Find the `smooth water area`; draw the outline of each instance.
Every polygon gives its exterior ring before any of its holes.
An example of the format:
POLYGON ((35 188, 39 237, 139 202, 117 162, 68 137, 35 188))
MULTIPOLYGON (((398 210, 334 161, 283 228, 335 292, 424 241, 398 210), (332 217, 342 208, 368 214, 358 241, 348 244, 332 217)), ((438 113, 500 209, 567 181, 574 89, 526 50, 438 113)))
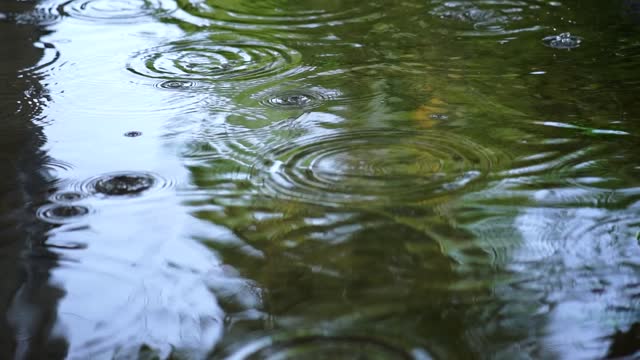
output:
POLYGON ((1 283, 0 358, 47 359, 595 359, 640 357, 640 2, 635 0, 458 0, 78 0, 8 1, 0 2, 0 187, 1 283))

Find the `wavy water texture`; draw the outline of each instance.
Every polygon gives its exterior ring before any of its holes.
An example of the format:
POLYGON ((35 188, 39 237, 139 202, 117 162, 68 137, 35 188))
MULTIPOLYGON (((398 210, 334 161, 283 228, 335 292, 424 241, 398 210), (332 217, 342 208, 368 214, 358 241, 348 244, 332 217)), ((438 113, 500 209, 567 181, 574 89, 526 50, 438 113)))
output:
POLYGON ((171 193, 171 182, 158 174, 131 171, 106 174, 75 182, 67 181, 59 183, 48 204, 41 207, 37 214, 41 220, 54 225, 44 246, 61 258, 52 276, 62 283, 69 295, 59 304, 59 333, 72 339, 69 357, 90 358, 101 356, 135 358, 151 355, 161 358, 180 355, 189 358, 204 358, 220 337, 224 315, 207 284, 210 278, 222 275, 221 263, 198 244, 175 234, 181 224, 189 221, 167 206, 166 212, 155 208, 159 201, 169 205, 170 197, 157 195, 171 193), (135 237, 135 232, 145 232, 149 225, 159 234, 153 237, 135 237), (115 230, 109 218, 118 219, 121 226, 115 230), (126 254, 121 251, 122 247, 128 248, 126 254), (152 198, 156 201, 139 201, 152 198), (139 222, 146 215, 148 220, 139 222), (166 219, 158 223, 158 217, 166 219))
POLYGON ((465 36, 494 36, 515 35, 525 32, 539 31, 547 26, 539 20, 545 16, 557 16, 566 11, 562 2, 536 0, 514 1, 508 0, 490 1, 471 1, 461 0, 459 1, 434 1, 430 13, 444 21, 451 22, 454 29, 459 28, 459 34, 465 36))
POLYGON ((264 150, 263 158, 254 168, 254 181, 263 184, 265 193, 274 197, 328 204, 379 202, 383 204, 405 202, 418 202, 442 196, 462 189, 486 178, 500 166, 500 155, 465 138, 441 132, 412 132, 387 129, 380 129, 304 137, 286 145, 264 150))
POLYGON ((179 7, 192 16, 207 20, 209 25, 228 27, 242 29, 253 29, 268 28, 286 30, 294 30, 309 29, 321 27, 334 27, 349 24, 373 21, 383 15, 384 5, 380 2, 372 1, 368 2, 350 1, 346 3, 342 2, 304 3, 291 4, 281 0, 274 0, 258 2, 244 0, 240 1, 212 0, 203 1, 197 0, 178 0, 179 7))
POLYGON ((185 81, 195 81, 205 83, 219 82, 223 83, 247 80, 258 80, 262 78, 274 78, 294 73, 300 62, 300 53, 279 44, 273 43, 256 38, 241 36, 230 33, 215 33, 208 36, 204 34, 199 34, 190 39, 179 40, 160 47, 154 48, 135 54, 127 66, 128 70, 138 75, 150 78, 161 79, 177 83, 185 81))
MULTIPOLYGON (((638 45, 637 14, 619 15, 635 7, 635 0, 617 2, 525 0, 312 0, 295 2, 280 0, 49 0, 32 9, 21 4, 0 13, 0 25, 41 23, 49 33, 23 48, 37 53, 37 61, 1 78, 6 85, 0 92, 12 105, 0 109, 1 117, 33 119, 27 126, 10 123, 0 135, 0 143, 9 143, 41 125, 45 130, 33 137, 39 160, 34 174, 47 179, 39 203, 9 202, 8 213, 24 205, 43 228, 38 250, 4 256, 26 258, 49 262, 47 282, 59 287, 60 297, 55 304, 55 335, 68 340, 70 358, 220 358, 245 359, 332 358, 428 359, 521 358, 604 358, 620 333, 632 332, 640 316, 638 276, 640 195, 637 126, 638 45)), ((20 169, 29 156, 0 154, 7 169, 20 169)), ((0 56, 3 69, 14 60, 0 56)))
POLYGON ((295 338, 257 341, 249 344, 245 347, 229 357, 230 360, 269 359, 279 359, 293 356, 309 358, 320 356, 325 357, 342 358, 356 356, 362 356, 386 359, 401 359, 405 360, 414 359, 413 355, 407 351, 383 340, 374 337, 356 336, 302 336, 295 338))
POLYGON ((50 205, 39 208, 37 214, 38 218, 46 222, 57 224, 62 224, 70 222, 75 222, 90 213, 90 209, 81 205, 63 204, 52 204, 50 205))
POLYGON ((61 16, 57 9, 57 4, 53 1, 41 1, 34 5, 33 2, 7 2, 3 7, 3 12, 0 12, 0 22, 14 23, 24 25, 44 25, 44 26, 56 24, 61 18, 61 16))
POLYGON ((151 19, 155 16, 159 16, 168 14, 177 9, 175 2, 171 0, 72 0, 59 4, 56 8, 61 15, 81 20, 92 22, 115 23, 137 22, 146 18, 151 19))

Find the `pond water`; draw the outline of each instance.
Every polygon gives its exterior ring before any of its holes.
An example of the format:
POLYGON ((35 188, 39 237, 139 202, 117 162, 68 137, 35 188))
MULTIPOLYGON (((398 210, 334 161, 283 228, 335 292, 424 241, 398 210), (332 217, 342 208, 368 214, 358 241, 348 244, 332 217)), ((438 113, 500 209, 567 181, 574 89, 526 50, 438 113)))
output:
POLYGON ((160 359, 576 359, 631 358, 640 352, 640 0, 546 0, 44 0, 0 3, 0 231, 2 235, 0 353, 2 358, 160 359))

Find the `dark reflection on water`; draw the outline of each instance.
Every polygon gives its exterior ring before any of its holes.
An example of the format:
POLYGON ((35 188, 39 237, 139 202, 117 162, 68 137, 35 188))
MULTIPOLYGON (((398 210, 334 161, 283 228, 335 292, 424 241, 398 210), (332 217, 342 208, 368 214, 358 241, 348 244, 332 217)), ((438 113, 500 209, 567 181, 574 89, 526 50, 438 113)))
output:
POLYGON ((0 54, 0 78, 3 83, 0 98, 0 223, 0 270, 3 274, 0 289, 0 301, 2 312, 0 323, 0 357, 10 359, 62 358, 66 355, 68 345, 64 337, 54 334, 53 330, 57 315, 57 305, 60 298, 64 296, 64 290, 50 282, 51 269, 57 265, 58 256, 46 247, 46 233, 52 227, 39 221, 36 215, 37 208, 46 202, 48 188, 54 179, 48 170, 51 163, 45 151, 40 150, 46 140, 42 128, 38 125, 47 95, 36 72, 23 73, 23 69, 36 67, 46 50, 32 44, 46 33, 39 25, 38 13, 32 3, 6 3, 0 4, 0 13, 4 14, 4 19, 0 21, 0 43, 2 47, 0 54))
MULTIPOLYGON (((7 173, 0 183, 7 204, 5 232, 17 240, 6 255, 8 274, 24 268, 36 278, 9 276, 6 309, 42 315, 28 324, 42 335, 29 338, 33 349, 79 358, 185 357, 246 359, 335 358, 426 359, 435 358, 560 359, 638 356, 640 229, 638 141, 640 38, 637 1, 465 1, 173 0, 48 0, 31 7, 15 1, 0 14, 0 25, 28 30, 19 38, 3 39, 17 56, 2 59, 8 86, 0 90, 4 118, 0 156, 7 173), (34 305, 20 284, 46 293, 34 305)), ((17 324, 10 315, 5 332, 19 339, 17 324)))

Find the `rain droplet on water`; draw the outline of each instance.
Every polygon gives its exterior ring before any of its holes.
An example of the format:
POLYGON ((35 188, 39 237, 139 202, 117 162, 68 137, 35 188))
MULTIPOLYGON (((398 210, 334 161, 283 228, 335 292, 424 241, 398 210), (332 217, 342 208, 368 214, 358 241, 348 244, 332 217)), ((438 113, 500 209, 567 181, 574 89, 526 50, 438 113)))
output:
POLYGON ((178 89, 183 89, 195 87, 198 85, 197 82, 192 81, 180 80, 166 80, 156 85, 159 87, 165 89, 169 89, 173 90, 178 89))
POLYGON ((111 176, 99 179, 95 182, 95 190, 100 193, 113 196, 137 194, 149 189, 154 185, 154 181, 151 177, 135 175, 118 175, 116 176, 111 176))
POLYGON ((543 42, 546 46, 558 49, 571 49, 579 47, 583 39, 580 37, 571 34, 567 32, 568 33, 563 33, 556 35, 548 36, 542 39, 543 42))
POLYGON ((85 197, 85 195, 81 193, 70 191, 61 191, 63 192, 58 192, 54 194, 51 198, 51 201, 58 203, 70 203, 81 200, 85 197))
POLYGON ((129 131, 131 132, 127 132, 123 135, 126 137, 138 137, 142 135, 142 132, 138 131, 129 131))
POLYGON ((328 99, 322 94, 309 91, 310 92, 286 92, 270 96, 265 100, 261 102, 268 106, 282 108, 310 108, 318 106, 328 99))
POLYGON ((46 222, 56 224, 62 224, 74 221, 90 213, 89 208, 80 205, 64 204, 50 204, 40 208, 37 214, 38 218, 46 222))
POLYGON ((279 97, 272 99, 272 103, 284 106, 304 106, 311 101, 308 97, 303 94, 298 95, 288 95, 281 97, 279 97))

